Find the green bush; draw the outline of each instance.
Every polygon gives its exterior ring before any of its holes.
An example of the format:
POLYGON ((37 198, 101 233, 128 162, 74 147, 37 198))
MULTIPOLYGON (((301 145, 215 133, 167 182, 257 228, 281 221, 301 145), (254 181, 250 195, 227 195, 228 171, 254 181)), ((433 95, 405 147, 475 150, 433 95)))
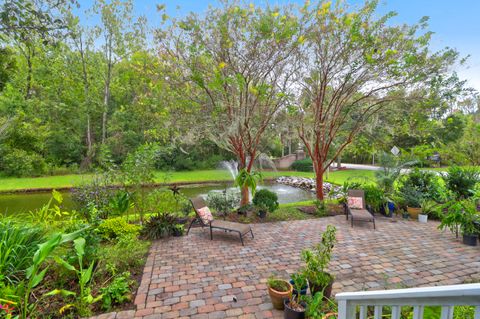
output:
POLYGON ((292 169, 298 171, 308 172, 312 172, 313 170, 313 163, 310 157, 305 159, 301 160, 298 160, 292 163, 291 168, 292 169))
POLYGON ((31 266, 34 253, 38 250, 38 246, 44 239, 44 230, 38 227, 29 225, 21 225, 8 220, 4 221, 0 221, 0 274, 3 275, 5 280, 11 283, 17 282, 24 278, 26 269, 31 266))
POLYGON ((240 198, 238 193, 234 192, 226 191, 228 192, 209 192, 207 199, 208 206, 212 208, 216 212, 220 212, 227 213, 231 211, 238 206, 240 202, 240 198))
POLYGON ((261 189, 255 193, 253 200, 253 204, 258 207, 265 207, 267 208, 269 212, 273 212, 279 207, 278 198, 277 194, 267 189, 261 189))
POLYGON ((36 176, 45 173, 46 169, 46 165, 45 161, 39 154, 32 152, 28 152, 24 150, 20 149, 11 149, 2 158, 0 163, 1 169, 6 175, 13 176, 21 177, 30 176, 36 176))
POLYGON ((138 269, 139 273, 141 273, 150 244, 150 242, 142 240, 138 240, 132 237, 122 237, 115 243, 101 246, 98 252, 98 258, 100 262, 99 268, 99 272, 114 274, 121 273, 138 269))
POLYGON ((146 210, 151 212, 162 213, 168 213, 175 214, 181 216, 186 216, 192 211, 192 207, 190 202, 187 197, 181 194, 175 194, 171 190, 166 188, 163 188, 152 191, 148 196, 146 206, 146 210))
POLYGON ((412 207, 420 207, 420 203, 425 200, 433 200, 439 202, 446 200, 446 190, 442 183, 442 179, 433 172, 425 170, 420 170, 416 168, 408 174, 401 177, 399 181, 398 192, 399 196, 403 198, 405 205, 412 207))
POLYGON ((102 294, 102 309, 106 311, 111 310, 112 306, 121 304, 126 302, 130 300, 132 295, 131 292, 130 287, 134 282, 130 279, 130 272, 125 272, 120 275, 114 278, 112 282, 107 286, 100 289, 100 293, 102 294))
POLYGON ((98 227, 98 232, 102 235, 103 239, 110 240, 117 240, 123 237, 138 237, 140 230, 140 226, 136 225, 130 224, 122 217, 117 217, 115 218, 107 219, 102 222, 98 227))
POLYGON ((385 195, 383 190, 379 187, 371 184, 361 185, 361 189, 363 189, 365 193, 365 198, 366 204, 370 206, 375 212, 379 212, 381 206, 385 204, 385 195))
POLYGON ((456 199, 464 198, 468 198, 474 195, 475 189, 476 184, 480 182, 480 172, 478 168, 464 168, 456 166, 451 166, 446 175, 443 176, 447 188, 456 199))
POLYGON ((141 233, 142 237, 147 239, 154 240, 170 236, 177 232, 178 229, 177 224, 177 218, 174 214, 166 213, 158 213, 150 217, 143 226, 141 233))

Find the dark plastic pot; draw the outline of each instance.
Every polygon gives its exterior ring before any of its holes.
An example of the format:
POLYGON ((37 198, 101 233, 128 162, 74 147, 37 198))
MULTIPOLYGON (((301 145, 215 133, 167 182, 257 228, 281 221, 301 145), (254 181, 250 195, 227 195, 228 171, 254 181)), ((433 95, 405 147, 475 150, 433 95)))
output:
POLYGON ((267 212, 265 211, 260 211, 259 210, 258 215, 261 219, 264 219, 266 216, 267 212))
POLYGON ((284 302, 284 319, 305 319, 305 315, 306 305, 304 302, 301 302, 301 304, 304 308, 304 310, 302 311, 296 311, 290 308, 290 301, 289 299, 285 299, 284 302))
POLYGON ((478 236, 476 235, 467 234, 463 234, 463 243, 470 246, 477 246, 477 242, 478 236))
POLYGON ((174 228, 172 232, 172 235, 175 237, 179 237, 183 235, 183 231, 179 229, 174 228))
MULTIPOLYGON (((300 292, 301 295, 306 295, 308 287, 308 284, 303 287, 302 288, 300 292)), ((291 279, 290 282, 290 284, 294 287, 295 287, 293 279, 291 279)), ((293 294, 296 295, 297 295, 297 292, 295 288, 293 290, 293 294)))

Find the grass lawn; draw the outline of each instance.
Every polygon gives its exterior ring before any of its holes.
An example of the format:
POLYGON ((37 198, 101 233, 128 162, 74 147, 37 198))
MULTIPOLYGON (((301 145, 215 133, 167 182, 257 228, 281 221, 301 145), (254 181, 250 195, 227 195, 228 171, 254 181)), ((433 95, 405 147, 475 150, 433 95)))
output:
MULTIPOLYGON (((51 176, 30 178, 0 177, 0 192, 20 190, 37 189, 66 188, 75 186, 91 180, 93 175, 89 174, 79 175, 71 175, 51 176)), ((156 172, 155 177, 155 182, 160 183, 202 182, 215 181, 227 181, 232 179, 231 175, 226 171, 218 170, 199 170, 197 171, 171 172, 156 172)), ((352 177, 357 178, 373 178, 373 171, 363 170, 344 170, 330 173, 327 180, 332 183, 341 184, 348 179, 352 177)), ((280 176, 296 176, 314 178, 314 172, 278 171, 280 172, 263 172, 264 178, 272 178, 280 176)))

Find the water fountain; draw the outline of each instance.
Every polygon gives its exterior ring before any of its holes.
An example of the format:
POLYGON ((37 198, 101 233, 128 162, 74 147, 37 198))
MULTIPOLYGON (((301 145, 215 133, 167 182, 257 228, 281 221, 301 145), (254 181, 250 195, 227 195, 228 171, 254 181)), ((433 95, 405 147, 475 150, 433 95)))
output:
POLYGON ((238 174, 238 164, 235 160, 231 160, 229 161, 221 161, 218 166, 219 166, 220 169, 223 169, 228 170, 231 175, 233 180, 235 180, 238 174))

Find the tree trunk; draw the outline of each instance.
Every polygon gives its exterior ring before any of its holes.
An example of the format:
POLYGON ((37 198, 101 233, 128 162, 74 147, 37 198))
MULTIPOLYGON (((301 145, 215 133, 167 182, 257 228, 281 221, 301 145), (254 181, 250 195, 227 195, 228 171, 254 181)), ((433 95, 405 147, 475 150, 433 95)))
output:
POLYGON ((323 188, 323 178, 324 172, 322 168, 316 170, 316 198, 321 201, 325 200, 324 199, 323 188))
POLYGON ((28 56, 27 59, 27 67, 28 65, 27 73, 26 84, 25 99, 29 99, 31 95, 31 87, 32 79, 33 67, 32 65, 31 56, 28 56))
POLYGON ((110 91, 109 85, 109 81, 108 79, 106 85, 105 83, 104 100, 104 110, 102 116, 102 144, 104 144, 106 140, 106 135, 107 117, 108 107, 110 91))
POLYGON ((244 206, 249 204, 249 190, 247 186, 243 186, 242 188, 241 186, 241 201, 240 206, 244 206))

